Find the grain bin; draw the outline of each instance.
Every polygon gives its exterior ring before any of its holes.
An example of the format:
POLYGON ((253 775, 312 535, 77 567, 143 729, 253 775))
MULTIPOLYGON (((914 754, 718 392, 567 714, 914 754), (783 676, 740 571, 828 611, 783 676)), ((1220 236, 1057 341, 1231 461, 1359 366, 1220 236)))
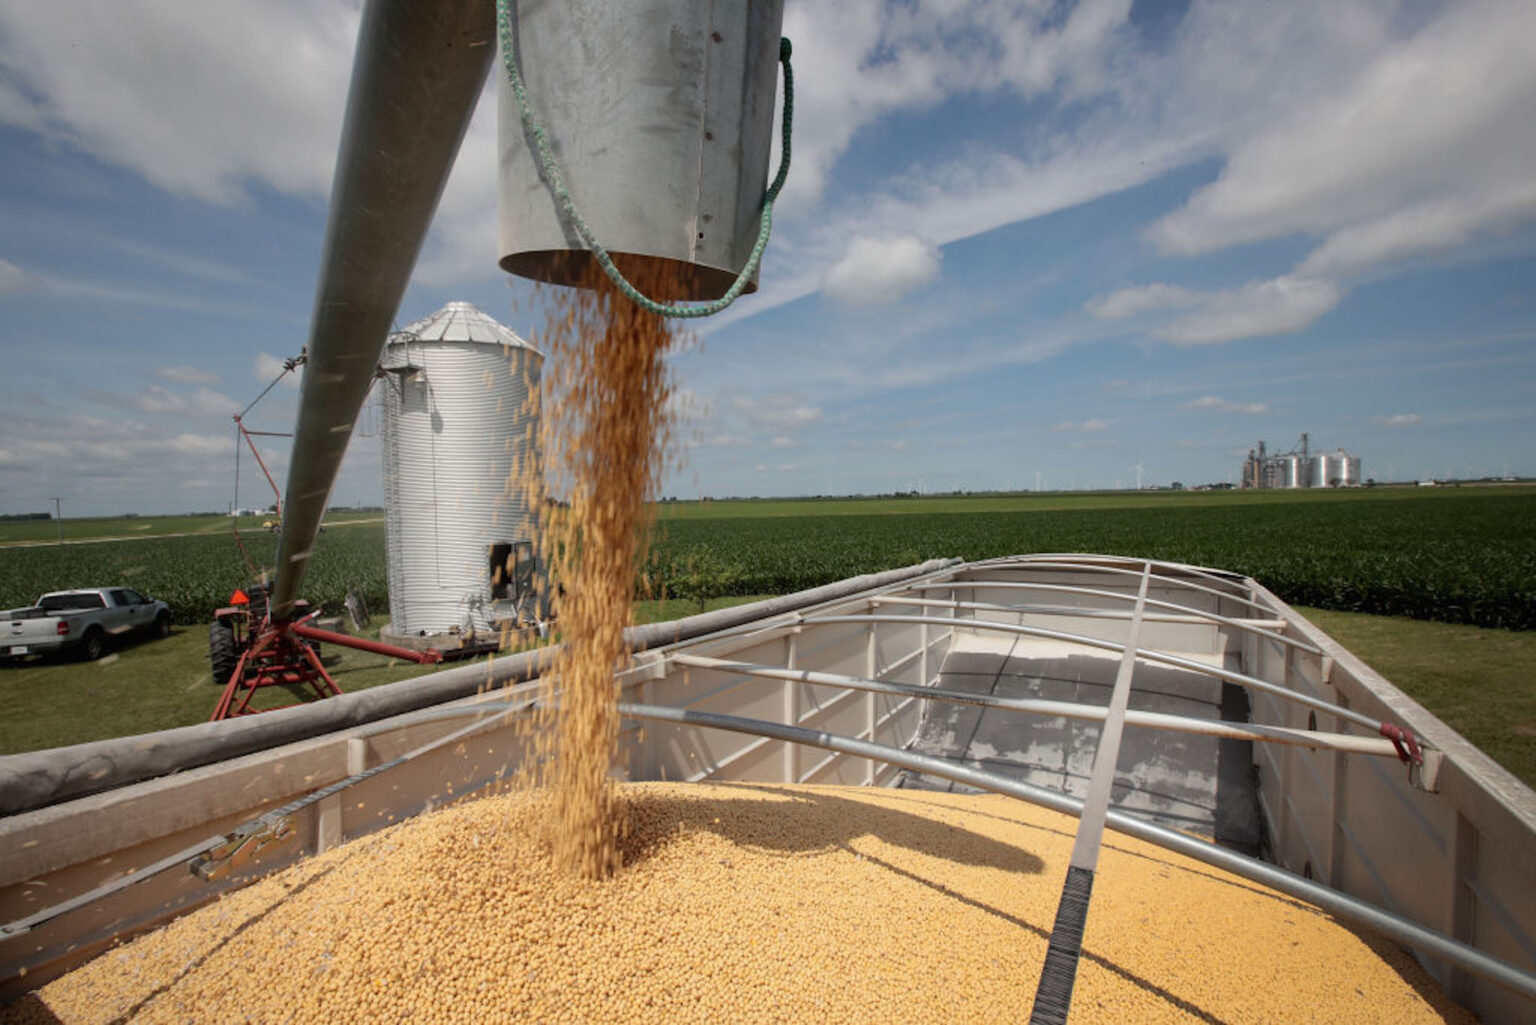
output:
POLYGON ((1306 486, 1309 464, 1303 460, 1299 454, 1291 453, 1279 458, 1279 479, 1276 486, 1283 488, 1301 488, 1306 486))
POLYGON ((1337 472, 1332 465, 1332 457, 1327 453, 1318 453, 1308 457, 1304 464, 1307 469, 1308 485, 1313 488, 1328 488, 1330 473, 1337 472))
POLYGON ((537 395, 543 355, 512 331, 467 302, 453 302, 389 337, 381 363, 383 466, 392 636, 404 638, 493 631, 498 622, 516 618, 519 602, 525 600, 536 524, 529 500, 509 479, 515 469, 536 458, 538 417, 529 395, 537 395), (494 572, 511 558, 521 572, 522 580, 494 572))
MULTIPOLYGON (((674 293, 653 299, 715 299, 724 294, 748 259, 758 234, 772 139, 783 0, 749 0, 721 5, 710 0, 566 0, 560 3, 516 4, 513 54, 533 113, 543 125, 577 211, 626 276, 660 265, 678 271, 674 293)), ((519 105, 504 69, 498 69, 500 172, 499 254, 501 266, 512 273, 561 285, 579 283, 590 266, 588 252, 561 211, 525 133, 519 105)))
POLYGON ((1359 486, 1360 481, 1360 457, 1350 455, 1344 449, 1339 449, 1332 453, 1321 453, 1312 457, 1311 486, 1315 488, 1359 486))

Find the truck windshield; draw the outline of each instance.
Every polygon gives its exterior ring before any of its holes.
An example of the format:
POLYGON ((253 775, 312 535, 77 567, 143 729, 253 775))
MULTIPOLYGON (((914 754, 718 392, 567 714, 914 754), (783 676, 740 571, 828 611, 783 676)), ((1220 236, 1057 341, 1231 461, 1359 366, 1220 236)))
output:
POLYGON ((103 596, 95 593, 79 593, 77 594, 63 594, 45 595, 38 604, 45 612, 59 612, 105 608, 103 596))

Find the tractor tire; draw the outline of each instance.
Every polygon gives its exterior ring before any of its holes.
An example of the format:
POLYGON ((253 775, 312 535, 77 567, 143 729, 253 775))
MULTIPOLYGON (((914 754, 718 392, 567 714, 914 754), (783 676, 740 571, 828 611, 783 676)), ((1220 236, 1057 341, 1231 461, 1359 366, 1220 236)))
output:
POLYGON ((85 631, 80 643, 80 655, 86 661, 96 661, 102 657, 106 649, 106 635, 100 627, 92 626, 85 631))
POLYGON ((235 638, 233 624, 218 619, 210 623, 209 640, 209 656, 214 684, 222 688, 227 684, 238 665, 240 657, 235 638))

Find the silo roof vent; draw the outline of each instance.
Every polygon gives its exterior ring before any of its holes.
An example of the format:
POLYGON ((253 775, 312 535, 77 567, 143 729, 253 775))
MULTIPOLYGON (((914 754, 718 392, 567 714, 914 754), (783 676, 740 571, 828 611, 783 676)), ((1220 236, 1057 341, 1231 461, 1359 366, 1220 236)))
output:
POLYGON ((405 339, 422 342, 476 342, 533 350, 532 346, 521 337, 469 302, 453 301, 431 314, 411 323, 396 335, 390 341, 405 339))

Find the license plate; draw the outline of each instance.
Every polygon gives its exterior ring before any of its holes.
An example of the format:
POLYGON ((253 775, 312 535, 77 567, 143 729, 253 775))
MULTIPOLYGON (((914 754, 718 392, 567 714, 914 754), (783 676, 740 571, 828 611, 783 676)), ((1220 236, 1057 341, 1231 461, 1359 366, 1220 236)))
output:
POLYGON ((26 654, 30 652, 28 646, 22 645, 17 646, 11 646, 5 649, 4 650, 6 654, 26 654))

